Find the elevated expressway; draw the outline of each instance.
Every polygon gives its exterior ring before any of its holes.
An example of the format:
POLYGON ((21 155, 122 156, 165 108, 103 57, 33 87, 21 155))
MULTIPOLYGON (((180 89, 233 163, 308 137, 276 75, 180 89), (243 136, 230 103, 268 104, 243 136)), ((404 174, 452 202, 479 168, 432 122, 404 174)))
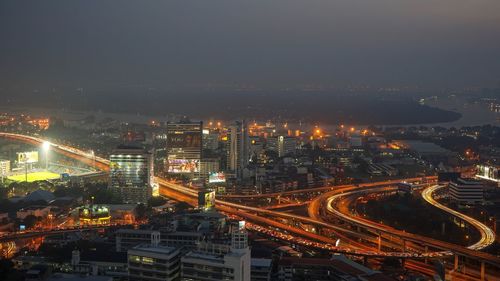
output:
MULTIPOLYGON (((355 235, 355 231, 326 222, 314 217, 305 217, 287 213, 246 206, 222 200, 216 200, 216 206, 221 211, 247 219, 258 224, 269 226, 285 230, 298 236, 328 244, 323 248, 335 252, 372 257, 424 258, 456 254, 476 259, 500 267, 500 258, 475 250, 413 234, 381 227, 346 216, 343 218, 355 225, 401 237, 402 239, 443 250, 438 252, 416 253, 404 252, 390 252, 334 247, 336 240, 331 238, 306 231, 302 229, 284 224, 266 217, 284 218, 311 224, 347 234, 355 235)), ((320 203, 327 198, 345 191, 367 189, 371 186, 386 186, 402 180, 379 183, 373 183, 340 187, 325 187, 281 193, 288 195, 330 191, 316 198, 310 205, 314 212, 319 214, 320 203)), ((188 203, 192 205, 197 205, 197 192, 189 188, 160 178, 155 178, 160 187, 160 193, 188 203)), ((58 152, 105 171, 109 170, 109 161, 69 146, 50 143, 51 147, 58 152)), ((0 133, 1 137, 33 144, 40 145, 46 141, 42 139, 34 137, 8 133, 0 133)), ((260 194, 256 195, 248 195, 242 198, 259 197, 269 197, 269 194, 260 194)))
POLYGON ((380 242, 383 234, 392 237, 396 237, 403 241, 403 250, 407 241, 420 245, 442 250, 441 252, 435 252, 432 256, 438 256, 455 255, 455 263, 454 268, 458 268, 458 256, 462 256, 474 259, 481 262, 481 275, 484 279, 484 263, 499 267, 500 263, 500 258, 480 251, 494 243, 495 239, 495 233, 490 228, 478 221, 470 217, 453 210, 437 202, 432 198, 432 194, 442 186, 433 185, 423 190, 422 194, 423 198, 431 204, 441 209, 446 212, 463 220, 475 227, 481 235, 480 240, 470 246, 466 247, 406 232, 384 225, 350 214, 348 206, 350 201, 345 199, 354 196, 360 196, 364 195, 397 190, 397 188, 370 188, 366 189, 356 188, 339 189, 334 191, 328 192, 316 198, 309 206, 308 211, 310 216, 319 220, 322 220, 320 211, 324 205, 329 215, 334 217, 351 225, 379 235, 380 242))

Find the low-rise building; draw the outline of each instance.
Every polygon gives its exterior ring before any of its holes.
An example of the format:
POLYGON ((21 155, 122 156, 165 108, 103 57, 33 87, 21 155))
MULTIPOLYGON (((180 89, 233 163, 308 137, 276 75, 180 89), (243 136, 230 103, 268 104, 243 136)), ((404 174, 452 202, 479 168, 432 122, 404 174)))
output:
POLYGON ((220 245, 209 243, 203 243, 199 245, 198 249, 191 251, 181 258, 181 280, 186 281, 202 280, 211 281, 225 280, 244 281, 250 281, 251 265, 250 250, 248 246, 248 237, 246 231, 243 230, 233 231, 231 246, 225 245, 220 245))
POLYGON ((271 277, 272 265, 272 261, 271 259, 263 258, 252 258, 251 261, 251 281, 269 281, 271 277))
POLYGON ((484 199, 484 186, 481 181, 476 180, 467 178, 459 178, 455 180, 452 180, 449 184, 449 194, 451 199, 461 204, 479 204, 483 203, 484 199))
POLYGON ((173 247, 164 246, 159 244, 159 234, 157 237, 153 237, 152 243, 139 245, 133 248, 128 251, 128 259, 129 281, 152 281, 156 280, 161 281, 169 281, 178 280, 180 275, 180 267, 179 263, 180 259, 180 251, 173 247))
POLYGON ((31 206, 17 211, 16 216, 19 220, 20 219, 24 220, 27 216, 32 215, 36 217, 45 217, 49 214, 52 207, 50 206, 31 206))

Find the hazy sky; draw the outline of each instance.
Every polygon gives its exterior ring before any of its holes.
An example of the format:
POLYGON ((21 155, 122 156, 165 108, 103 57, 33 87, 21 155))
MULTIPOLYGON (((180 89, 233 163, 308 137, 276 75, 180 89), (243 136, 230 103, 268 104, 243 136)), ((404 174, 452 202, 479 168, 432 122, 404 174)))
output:
POLYGON ((145 85, 153 87, 176 87, 180 85, 217 84, 245 84, 263 86, 277 86, 314 83, 344 85, 348 83, 367 84, 378 86, 397 85, 414 85, 429 87, 498 86, 500 81, 500 0, 242 0, 119 1, 33 1, 0 1, 0 88, 4 90, 68 87, 110 88, 131 85, 145 85))

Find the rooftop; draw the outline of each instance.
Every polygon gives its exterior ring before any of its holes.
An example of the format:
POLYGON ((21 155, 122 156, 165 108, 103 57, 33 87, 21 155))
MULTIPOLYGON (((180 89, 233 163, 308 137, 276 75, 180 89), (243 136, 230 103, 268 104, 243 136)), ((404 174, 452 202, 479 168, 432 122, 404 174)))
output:
POLYGON ((47 281, 81 281, 79 280, 86 281, 111 281, 112 279, 111 277, 105 276, 92 276, 73 274, 69 274, 57 273, 48 278, 47 281))
POLYGON ((163 254, 167 254, 167 255, 175 252, 177 249, 173 247, 170 247, 162 245, 154 245, 148 244, 144 243, 146 244, 141 244, 133 248, 133 250, 143 251, 147 252, 163 254))

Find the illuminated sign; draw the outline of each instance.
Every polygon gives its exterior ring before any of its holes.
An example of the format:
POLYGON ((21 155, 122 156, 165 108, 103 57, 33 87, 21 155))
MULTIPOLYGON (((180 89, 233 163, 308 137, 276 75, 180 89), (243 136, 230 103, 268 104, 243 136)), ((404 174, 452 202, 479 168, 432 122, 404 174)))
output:
POLYGON ((18 162, 21 163, 37 163, 39 160, 39 156, 38 151, 32 151, 30 152, 24 152, 18 153, 18 162))
POLYGON ((175 132, 172 134, 168 134, 167 137, 167 145, 169 149, 176 148, 201 148, 202 140, 201 134, 200 133, 192 132, 175 132))
POLYGON ((238 224, 238 229, 241 230, 245 229, 246 223, 245 221, 239 221, 238 224))
POLYGON ((199 160, 177 159, 168 159, 168 172, 171 173, 198 173, 199 171, 199 160))
POLYGON ((211 209, 215 206, 215 191, 208 191, 204 192, 199 192, 198 195, 198 207, 206 210, 211 209))
POLYGON ((224 173, 222 172, 216 172, 214 173, 210 173, 209 176, 209 183, 222 183, 226 182, 226 178, 224 173))

